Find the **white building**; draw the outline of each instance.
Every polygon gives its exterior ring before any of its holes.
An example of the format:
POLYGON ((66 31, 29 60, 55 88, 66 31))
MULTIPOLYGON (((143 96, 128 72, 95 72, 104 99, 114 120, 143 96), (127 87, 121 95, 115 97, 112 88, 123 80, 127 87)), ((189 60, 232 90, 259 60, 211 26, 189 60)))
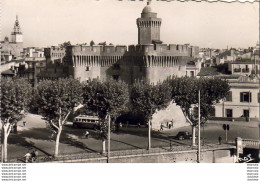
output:
POLYGON ((259 78, 256 78, 252 79, 246 76, 241 76, 237 79, 229 80, 230 90, 230 94, 226 98, 224 101, 222 101, 215 106, 215 116, 217 117, 228 118, 236 120, 246 120, 247 117, 255 119, 259 119, 259 105, 260 101, 259 92, 259 78))
POLYGON ((235 61, 230 63, 229 65, 229 69, 232 73, 234 75, 250 75, 252 74, 252 70, 259 70, 259 60, 249 59, 238 59, 235 61))

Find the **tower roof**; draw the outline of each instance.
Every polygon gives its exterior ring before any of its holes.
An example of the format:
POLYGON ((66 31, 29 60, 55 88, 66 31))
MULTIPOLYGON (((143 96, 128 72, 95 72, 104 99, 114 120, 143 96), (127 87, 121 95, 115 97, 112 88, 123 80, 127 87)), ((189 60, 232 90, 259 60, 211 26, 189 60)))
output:
POLYGON ((16 16, 16 20, 14 25, 13 32, 11 33, 16 34, 21 34, 22 33, 21 30, 18 18, 17 14, 16 16))
POLYGON ((148 1, 146 6, 143 8, 142 13, 151 13, 152 11, 151 4, 150 6, 150 1, 148 1))

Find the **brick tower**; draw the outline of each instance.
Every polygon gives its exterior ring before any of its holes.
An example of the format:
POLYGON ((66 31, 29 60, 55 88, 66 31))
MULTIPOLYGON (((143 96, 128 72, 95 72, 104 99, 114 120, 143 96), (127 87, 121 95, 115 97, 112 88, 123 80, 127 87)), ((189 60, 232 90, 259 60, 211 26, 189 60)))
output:
POLYGON ((161 19, 159 18, 157 18, 157 13, 153 12, 150 4, 150 1, 148 1, 147 4, 148 5, 144 7, 141 14, 141 18, 138 18, 137 20, 138 34, 138 44, 151 44, 154 42, 160 42, 160 33, 161 19))

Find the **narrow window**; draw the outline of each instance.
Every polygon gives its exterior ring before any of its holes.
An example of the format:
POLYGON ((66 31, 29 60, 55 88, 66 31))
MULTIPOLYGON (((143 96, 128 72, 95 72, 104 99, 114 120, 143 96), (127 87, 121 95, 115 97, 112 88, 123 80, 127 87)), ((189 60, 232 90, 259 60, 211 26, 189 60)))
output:
POLYGON ((251 93, 249 92, 241 92, 240 95, 240 102, 251 102, 251 93))
POLYGON ((233 113, 232 109, 226 109, 226 117, 233 117, 233 113))

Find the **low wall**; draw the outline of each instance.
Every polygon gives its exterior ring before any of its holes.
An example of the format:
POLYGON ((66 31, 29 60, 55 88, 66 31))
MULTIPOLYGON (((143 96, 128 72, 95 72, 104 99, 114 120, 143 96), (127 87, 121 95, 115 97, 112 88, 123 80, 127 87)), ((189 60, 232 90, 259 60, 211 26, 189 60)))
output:
MULTIPOLYGON (((139 154, 132 155, 114 156, 111 155, 110 160, 109 158, 109 163, 196 163, 197 161, 197 151, 195 150, 188 150, 184 151, 176 151, 159 153, 139 154)), ((237 160, 234 154, 234 149, 232 148, 228 148, 224 149, 224 147, 222 151, 222 149, 214 150, 207 150, 201 151, 201 163, 233 163, 237 160)), ((107 157, 101 157, 97 158, 94 158, 82 159, 53 161, 53 162, 66 163, 107 163, 107 157)))

